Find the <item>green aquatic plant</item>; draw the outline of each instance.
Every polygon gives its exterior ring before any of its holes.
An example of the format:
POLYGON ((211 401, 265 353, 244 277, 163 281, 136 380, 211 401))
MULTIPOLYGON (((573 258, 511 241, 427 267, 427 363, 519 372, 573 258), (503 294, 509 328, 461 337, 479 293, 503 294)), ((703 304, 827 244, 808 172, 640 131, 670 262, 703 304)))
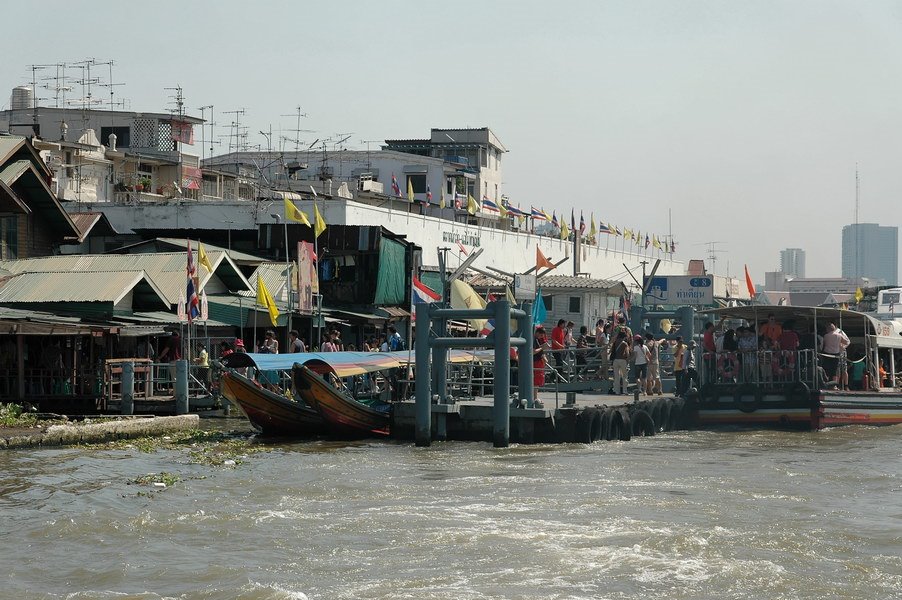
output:
POLYGON ((38 420, 36 416, 32 414, 23 411, 22 406, 13 403, 5 404, 0 403, 0 426, 7 427, 32 427, 36 426, 38 420))

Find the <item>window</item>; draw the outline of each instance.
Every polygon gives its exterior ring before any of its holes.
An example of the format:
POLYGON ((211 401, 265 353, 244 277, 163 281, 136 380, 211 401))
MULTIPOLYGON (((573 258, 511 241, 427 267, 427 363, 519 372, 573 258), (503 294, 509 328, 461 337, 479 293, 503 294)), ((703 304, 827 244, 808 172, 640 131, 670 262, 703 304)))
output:
MULTIPOLYGON (((413 193, 425 194, 427 185, 426 180, 426 174, 412 174, 407 176, 407 180, 412 185, 413 193)), ((406 185, 401 194, 406 196, 407 188, 406 185)))
POLYGON ((101 127, 100 142, 102 144, 108 146, 110 145, 109 138, 110 134, 115 134, 117 137, 117 147, 128 148, 130 147, 130 128, 126 126, 124 127, 101 127))
POLYGON ((581 313, 581 297, 577 296, 570 296, 569 299, 569 306, 568 313, 581 313))
POLYGON ((549 296, 544 296, 542 297, 545 307, 546 311, 551 311, 553 308, 553 296, 547 295, 549 296))
POLYGON ((0 251, 4 260, 18 259, 18 220, 16 215, 13 215, 0 218, 0 247, 0 251))

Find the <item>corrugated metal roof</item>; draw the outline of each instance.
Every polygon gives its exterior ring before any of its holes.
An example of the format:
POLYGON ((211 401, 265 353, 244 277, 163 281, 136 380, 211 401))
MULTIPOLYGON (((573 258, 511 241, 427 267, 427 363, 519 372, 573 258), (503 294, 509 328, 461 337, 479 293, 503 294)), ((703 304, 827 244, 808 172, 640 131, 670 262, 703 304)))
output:
MULTIPOLYGON (((261 257, 246 253, 228 249, 213 245, 203 242, 206 253, 217 252, 227 253, 234 262, 239 263, 248 263, 255 264, 267 260, 261 257)), ((183 238, 159 237, 151 240, 148 240, 124 246, 111 252, 118 253, 124 250, 150 245, 156 242, 187 250, 187 246, 188 240, 183 238)), ((191 240, 192 247, 196 252, 198 240, 191 240)))
POLYGON ((11 186, 24 173, 30 169, 33 164, 27 160, 19 160, 8 164, 0 171, 0 180, 11 186))
POLYGON ((0 162, 5 161, 8 156, 16 151, 21 144, 25 141, 25 137, 15 136, 10 136, 0 135, 0 162))
MULTIPOLYGON (((7 303, 66 302, 109 302, 115 304, 142 281, 146 281, 153 287, 143 271, 121 271, 117 272, 59 272, 55 273, 37 272, 22 273, 8 279, 0 289, 0 302, 7 303)), ((164 302, 162 295, 159 302, 164 302)))
MULTIPOLYGON (((75 272, 79 273, 96 272, 115 272, 143 270, 159 290, 169 305, 177 304, 186 284, 186 252, 126 255, 65 255, 33 258, 10 261, 0 261, 0 267, 17 274, 32 272, 75 272)), ((220 267, 220 263, 225 261, 230 264, 235 277, 239 277, 243 285, 248 284, 247 289, 252 289, 234 265, 223 252, 207 252, 208 257, 216 272, 220 267)), ((201 287, 211 277, 204 266, 197 265, 198 273, 201 278, 201 287)))
POLYGON ((95 226, 103 220, 105 228, 104 234, 111 235, 117 233, 109 221, 102 212, 76 212, 68 214, 79 230, 79 242, 83 242, 95 226))
POLYGON ((247 297, 256 297, 257 276, 260 275, 266 288, 275 300, 287 302, 286 286, 287 268, 285 263, 279 263, 267 262, 259 265, 248 279, 254 291, 247 291, 238 293, 247 297))
POLYGON ((537 286, 544 290, 549 289, 591 289, 606 290, 623 285, 619 281, 599 279, 593 279, 584 277, 557 275, 545 275, 537 279, 537 286))

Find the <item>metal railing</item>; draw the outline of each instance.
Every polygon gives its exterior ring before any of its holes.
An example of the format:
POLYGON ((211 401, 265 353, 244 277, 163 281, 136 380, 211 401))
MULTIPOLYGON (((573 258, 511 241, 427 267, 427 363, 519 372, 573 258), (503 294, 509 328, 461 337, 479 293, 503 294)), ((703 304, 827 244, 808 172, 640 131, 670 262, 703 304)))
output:
POLYGON ((817 382, 817 366, 814 350, 781 351, 777 350, 702 352, 699 373, 702 385, 709 383, 718 384, 740 384, 749 383, 761 386, 781 386, 789 383, 802 382, 814 390, 817 382))

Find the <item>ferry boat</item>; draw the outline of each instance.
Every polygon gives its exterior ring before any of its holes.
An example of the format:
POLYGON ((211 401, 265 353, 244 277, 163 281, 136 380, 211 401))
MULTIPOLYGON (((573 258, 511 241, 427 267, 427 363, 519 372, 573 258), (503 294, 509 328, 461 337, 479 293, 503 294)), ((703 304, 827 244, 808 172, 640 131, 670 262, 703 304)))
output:
MULTIPOLYGON (((897 374, 896 360, 902 357, 902 320, 887 312, 865 313, 842 309, 783 306, 744 306, 708 311, 712 321, 723 319, 721 326, 726 330, 735 326, 755 326, 754 335, 759 335, 763 324, 773 315, 775 323, 797 335, 797 346, 791 334, 784 340, 784 349, 778 343, 769 347, 759 336, 755 350, 708 352, 702 349, 698 363, 700 384, 695 400, 698 426, 724 426, 782 427, 812 430, 845 425, 888 425, 902 423, 902 390, 897 374), (850 344, 838 355, 827 355, 819 349, 821 337, 832 324, 847 336, 850 344)), ((886 290, 878 300, 878 305, 894 293, 898 296, 899 290, 886 290)))

